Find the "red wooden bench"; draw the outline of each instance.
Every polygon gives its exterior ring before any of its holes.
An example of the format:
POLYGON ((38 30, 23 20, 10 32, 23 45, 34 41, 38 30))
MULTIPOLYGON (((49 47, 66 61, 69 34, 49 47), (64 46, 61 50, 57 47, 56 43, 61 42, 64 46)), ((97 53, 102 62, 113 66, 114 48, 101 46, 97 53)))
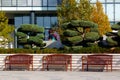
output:
POLYGON ((108 71, 110 67, 110 71, 112 71, 112 58, 113 56, 112 55, 98 54, 99 55, 95 54, 96 55, 92 55, 82 56, 82 71, 86 70, 85 69, 84 65, 85 66, 87 66, 87 71, 90 65, 99 66, 105 66, 106 67, 106 71, 108 71))
POLYGON ((43 56, 42 61, 43 70, 47 69, 48 70, 49 70, 51 65, 52 66, 55 68, 56 67, 57 68, 61 66, 64 66, 65 67, 65 71, 69 70, 68 69, 69 64, 70 66, 70 71, 72 71, 72 56, 71 55, 59 54, 53 54, 51 55, 43 56))
POLYGON ((33 71, 33 56, 32 55, 20 54, 14 54, 16 55, 11 55, 6 57, 5 60, 5 70, 10 70, 15 67, 17 66, 18 67, 23 68, 24 67, 28 70, 30 70, 30 67, 33 71))

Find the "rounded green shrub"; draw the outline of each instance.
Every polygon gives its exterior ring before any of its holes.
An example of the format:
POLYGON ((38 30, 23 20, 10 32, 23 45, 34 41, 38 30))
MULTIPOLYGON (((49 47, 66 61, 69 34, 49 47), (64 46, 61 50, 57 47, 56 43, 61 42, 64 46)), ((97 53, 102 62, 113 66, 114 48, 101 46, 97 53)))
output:
POLYGON ((95 41, 99 39, 100 35, 96 32, 88 32, 87 34, 86 32, 84 39, 88 41, 95 41))
POLYGON ((112 32, 108 32, 107 31, 106 36, 114 36, 116 34, 112 32))
POLYGON ((114 46, 118 45, 117 41, 115 41, 111 38, 109 36, 106 40, 109 46, 114 46))
POLYGON ((66 38, 68 39, 68 42, 71 42, 69 43, 74 45, 79 43, 83 41, 83 38, 80 36, 73 36, 75 37, 70 37, 66 38))
POLYGON ((35 36, 39 38, 41 39, 44 39, 44 34, 39 34, 35 36))
POLYGON ((63 32, 64 33, 59 36, 63 37, 61 39, 62 43, 66 46, 71 47, 70 49, 72 50, 75 48, 72 46, 83 46, 83 47, 87 46, 87 43, 90 42, 91 42, 91 47, 93 43, 94 44, 95 41, 97 45, 99 38, 100 40, 100 35, 98 29, 98 25, 95 23, 90 21, 76 20, 71 20, 70 22, 64 23, 63 24, 61 27, 63 28, 61 28, 63 32))
POLYGON ((120 38, 120 29, 117 34, 120 38))
POLYGON ((70 23, 71 25, 76 27, 81 25, 79 24, 80 22, 80 20, 72 20, 70 23))
POLYGON ((115 24, 110 27, 114 30, 119 30, 120 29, 120 25, 116 24, 115 24))
POLYGON ((78 20, 72 20, 70 24, 73 26, 78 27, 91 27, 94 28, 99 26, 97 24, 90 21, 86 21, 78 20))
POLYGON ((64 23, 60 26, 64 29, 67 29, 69 24, 71 23, 67 22, 65 23, 64 23))
POLYGON ((20 44, 28 43, 27 42, 27 38, 21 38, 23 39, 19 39, 18 42, 20 44))
POLYGON ((79 35, 78 34, 78 32, 76 31, 70 30, 66 30, 63 34, 66 36, 71 37, 79 35))
POLYGON ((24 33, 22 32, 18 32, 17 31, 16 36, 20 38, 24 38, 28 36, 24 33))
POLYGON ((24 47, 26 45, 24 44, 34 45, 36 45, 34 46, 41 48, 39 47, 43 47, 44 43, 43 44, 44 34, 44 27, 38 26, 39 25, 29 24, 22 24, 20 27, 20 29, 19 27, 17 31, 19 31, 15 34, 17 34, 18 45, 20 45, 24 47))

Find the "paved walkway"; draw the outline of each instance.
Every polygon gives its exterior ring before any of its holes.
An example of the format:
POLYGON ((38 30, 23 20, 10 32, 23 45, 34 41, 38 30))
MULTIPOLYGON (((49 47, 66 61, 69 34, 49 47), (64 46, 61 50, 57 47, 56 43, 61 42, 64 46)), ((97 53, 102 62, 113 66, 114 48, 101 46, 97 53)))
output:
POLYGON ((0 71, 0 80, 120 80, 120 72, 60 72, 62 71, 55 72, 51 72, 45 71, 47 72, 43 71, 0 71))

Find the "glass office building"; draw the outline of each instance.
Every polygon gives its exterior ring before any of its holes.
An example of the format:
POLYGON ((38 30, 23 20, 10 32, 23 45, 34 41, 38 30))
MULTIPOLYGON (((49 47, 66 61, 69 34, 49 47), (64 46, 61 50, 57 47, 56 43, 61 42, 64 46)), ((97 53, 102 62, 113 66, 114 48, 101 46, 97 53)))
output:
MULTIPOLYGON (((5 11, 9 19, 9 24, 15 25, 16 29, 22 24, 36 24, 40 26, 44 26, 45 30, 45 40, 47 40, 48 35, 48 31, 51 26, 52 25, 56 23, 57 23, 57 14, 56 12, 57 8, 56 6, 61 3, 62 0, 0 0, 0 9, 1 11, 5 11)), ((120 6, 120 0, 99 0, 103 5, 104 10, 106 14, 107 14, 111 24, 113 24, 120 21, 120 10, 119 12, 120 6)), ((95 4, 97 0, 90 0, 91 4, 95 4)))

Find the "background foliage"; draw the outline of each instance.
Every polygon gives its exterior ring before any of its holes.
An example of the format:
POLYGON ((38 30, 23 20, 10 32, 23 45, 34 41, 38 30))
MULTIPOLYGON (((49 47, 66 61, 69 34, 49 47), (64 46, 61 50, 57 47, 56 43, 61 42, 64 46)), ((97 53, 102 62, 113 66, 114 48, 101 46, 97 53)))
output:
MULTIPOLYGON (((2 45, 6 45, 5 44, 10 42, 14 40, 13 39, 12 34, 14 30, 14 26, 8 24, 8 18, 6 16, 5 12, 0 11, 0 38, 3 40, 0 40, 0 44, 2 45)), ((3 48, 4 48, 4 47, 3 46, 3 48)))

